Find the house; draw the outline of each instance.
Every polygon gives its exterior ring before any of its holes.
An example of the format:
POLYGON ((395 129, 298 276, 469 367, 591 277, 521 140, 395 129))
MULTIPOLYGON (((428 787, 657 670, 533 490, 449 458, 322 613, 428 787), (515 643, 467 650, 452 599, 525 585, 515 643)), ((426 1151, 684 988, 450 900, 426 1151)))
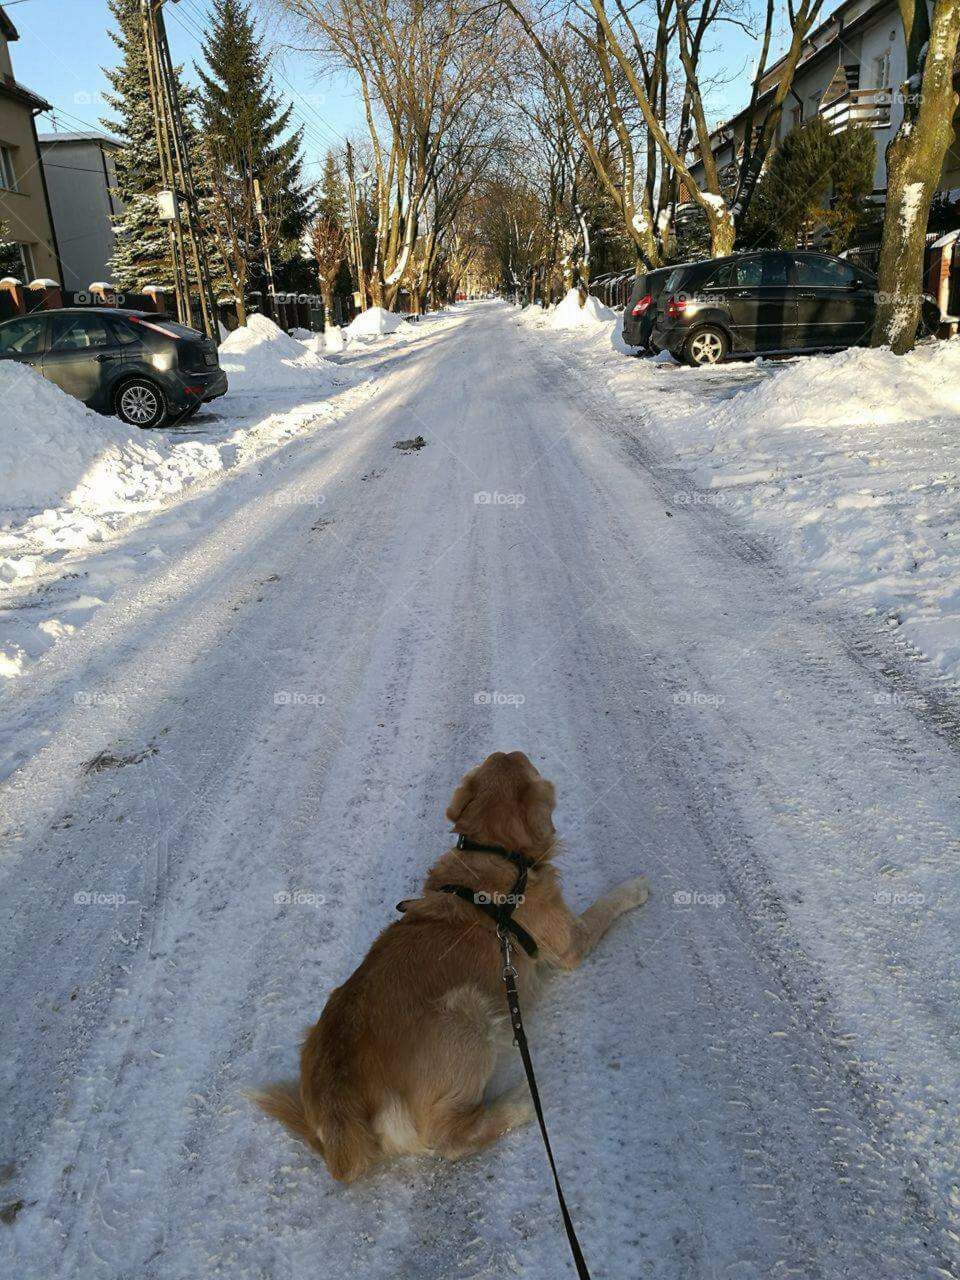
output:
POLYGON ((0 5, 0 220, 5 228, 0 249, 3 255, 3 275, 15 275, 26 285, 38 279, 60 282, 62 278, 56 236, 52 219, 35 124, 35 115, 51 110, 50 104, 17 82, 14 76, 9 46, 19 38, 14 24, 0 5))
POLYGON ((116 194, 117 181, 113 159, 121 144, 97 131, 43 133, 39 135, 40 152, 62 264, 64 287, 72 291, 87 291, 92 283, 111 279, 109 261, 115 249, 114 218, 123 211, 116 194))
MULTIPOLYGON (((872 129, 877 147, 873 198, 881 204, 886 192, 885 148, 902 123, 904 107, 903 85, 907 77, 905 44, 897 0, 845 0, 807 37, 795 74, 792 90, 786 101, 774 144, 795 128, 819 114, 826 119, 835 133, 861 123, 872 129)), ((721 172, 742 154, 747 113, 745 109, 716 127, 710 141, 721 172)), ((944 192, 960 187, 960 150, 955 139, 946 156, 940 186, 944 192)), ((764 103, 773 99, 783 60, 773 63, 761 83, 760 119, 764 103)), ((696 147, 690 172, 702 184, 704 170, 696 147)))

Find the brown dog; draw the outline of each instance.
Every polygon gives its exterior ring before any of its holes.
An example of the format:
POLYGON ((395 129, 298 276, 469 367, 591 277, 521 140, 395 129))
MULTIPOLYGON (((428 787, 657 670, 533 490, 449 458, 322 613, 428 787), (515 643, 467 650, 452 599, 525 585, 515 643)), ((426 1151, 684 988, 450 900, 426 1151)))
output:
MULTIPOLYGON (((253 1099, 323 1156, 332 1177, 350 1182, 393 1153, 436 1153, 451 1159, 471 1154, 534 1116, 524 1084, 487 1106, 482 1099, 498 1056, 511 1039, 501 976, 501 958, 495 922, 472 903, 438 889, 454 883, 491 896, 510 893, 517 873, 513 864, 501 855, 453 850, 444 854, 429 872, 421 898, 407 902, 405 915, 383 931, 353 975, 331 995, 318 1023, 308 1033, 302 1049, 300 1086, 273 1086, 253 1099)), ((514 916, 539 945, 536 961, 518 947, 514 953, 521 998, 534 995, 543 963, 568 970, 578 965, 619 915, 642 904, 649 895, 644 877, 632 879, 575 917, 563 901, 552 859, 558 848, 552 817, 556 793, 523 752, 495 753, 462 779, 446 813, 455 830, 473 841, 523 853, 532 863, 524 897, 514 916)))

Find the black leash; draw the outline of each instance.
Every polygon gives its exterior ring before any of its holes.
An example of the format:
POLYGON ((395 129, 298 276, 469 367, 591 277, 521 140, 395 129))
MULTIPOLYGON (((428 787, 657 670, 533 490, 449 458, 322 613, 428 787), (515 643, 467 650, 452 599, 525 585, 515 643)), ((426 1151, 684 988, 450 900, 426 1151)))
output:
POLYGON ((526 1076, 551 1170, 567 1236, 579 1280, 592 1280, 589 1273, 564 1196, 548 1134, 528 1044, 523 1025, 516 982, 517 971, 512 962, 510 939, 506 931, 498 930, 503 961, 502 973, 515 1042, 520 1052, 526 1076))
MULTIPOLYGON (((524 928, 512 919, 513 913, 522 900, 526 888, 528 873, 536 864, 522 853, 496 845, 479 844, 460 834, 456 848, 461 851, 491 853, 507 859, 517 868, 517 876, 509 895, 491 895, 456 884, 441 885, 439 891, 456 895, 485 913, 496 923, 503 962, 502 975, 515 1042, 520 1052, 527 1080, 551 1170, 567 1236, 579 1280, 591 1280, 563 1193, 547 1130, 529 1048, 523 1025, 516 980, 518 973, 512 962, 511 934, 532 959, 538 952, 537 943, 524 928)), ((398 910, 405 911, 407 902, 398 903, 398 910)))
POLYGON ((503 962, 502 974, 515 1042, 519 1050, 551 1170, 567 1236, 579 1280, 591 1279, 564 1196, 547 1129, 521 1013, 517 983, 518 972, 512 962, 511 933, 532 958, 537 955, 537 945, 530 935, 512 919, 513 912, 521 901, 526 888, 528 872, 534 864, 521 853, 498 846, 479 844, 460 834, 457 849, 470 852, 488 852, 506 858, 517 867, 518 875, 510 894, 500 903, 478 900, 478 896, 465 887, 453 885, 442 886, 442 891, 454 893, 477 906, 496 921, 503 962))

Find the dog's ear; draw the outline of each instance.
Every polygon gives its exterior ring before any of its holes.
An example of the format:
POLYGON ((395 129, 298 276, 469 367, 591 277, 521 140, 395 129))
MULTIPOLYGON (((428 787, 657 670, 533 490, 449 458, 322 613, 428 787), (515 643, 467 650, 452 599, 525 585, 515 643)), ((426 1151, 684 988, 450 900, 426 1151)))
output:
POLYGON ((456 789, 444 816, 453 824, 457 823, 467 805, 473 797, 475 792, 475 784, 474 775, 472 772, 465 775, 456 789))
POLYGON ((555 789, 553 783, 545 779, 537 779, 529 784, 524 795, 524 823, 534 844, 547 844, 555 833, 552 815, 555 805, 555 789))

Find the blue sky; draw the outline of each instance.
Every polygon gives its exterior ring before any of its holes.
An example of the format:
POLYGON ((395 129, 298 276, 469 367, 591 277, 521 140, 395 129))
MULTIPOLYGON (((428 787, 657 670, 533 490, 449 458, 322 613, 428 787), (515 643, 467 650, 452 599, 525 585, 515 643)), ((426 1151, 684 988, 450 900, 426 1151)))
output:
MULTIPOLYGON (((100 67, 114 65, 118 53, 107 33, 112 17, 104 0, 24 0, 20 3, 5 2, 5 9, 20 31, 21 40, 12 47, 15 74, 20 81, 49 100, 58 111, 58 128, 99 127, 100 118, 108 112, 102 96, 107 86, 100 67)), ((342 146, 345 135, 363 133, 359 102, 348 78, 319 81, 311 55, 280 51, 275 73, 277 92, 293 102, 296 121, 305 126, 305 149, 310 177, 318 176, 323 154, 329 146, 342 146)), ((756 43, 736 28, 724 27, 706 67, 727 82, 716 87, 711 96, 712 113, 719 118, 742 106, 756 49, 756 43)), ((200 58, 198 40, 210 0, 182 0, 166 5, 167 27, 175 60, 183 64, 192 76, 192 63, 200 58)), ((280 32, 267 25, 264 38, 273 45, 280 41, 280 32)), ((47 116, 37 122, 41 132, 53 128, 47 116)), ((827 0, 825 12, 831 11, 839 0, 827 0)))
MULTIPOLYGON (((17 79, 47 99, 56 109, 59 129, 100 128, 100 117, 110 114, 102 96, 108 86, 100 68, 116 64, 118 52, 107 33, 113 21, 105 0, 29 0, 15 5, 5 0, 4 8, 19 30, 20 40, 10 48, 17 79)), ((305 125, 305 149, 312 176, 319 176, 319 164, 328 146, 343 146, 343 135, 359 129, 359 104, 348 81, 318 83, 310 56, 283 52, 274 79, 278 94, 293 101, 298 124, 305 125)), ((166 23, 173 55, 192 74, 192 63, 201 59, 198 39, 209 0, 182 0, 166 5, 166 23)), ((52 130, 50 118, 44 115, 37 121, 40 132, 52 130)), ((267 38, 275 43, 279 34, 275 29, 267 31, 267 38)))

